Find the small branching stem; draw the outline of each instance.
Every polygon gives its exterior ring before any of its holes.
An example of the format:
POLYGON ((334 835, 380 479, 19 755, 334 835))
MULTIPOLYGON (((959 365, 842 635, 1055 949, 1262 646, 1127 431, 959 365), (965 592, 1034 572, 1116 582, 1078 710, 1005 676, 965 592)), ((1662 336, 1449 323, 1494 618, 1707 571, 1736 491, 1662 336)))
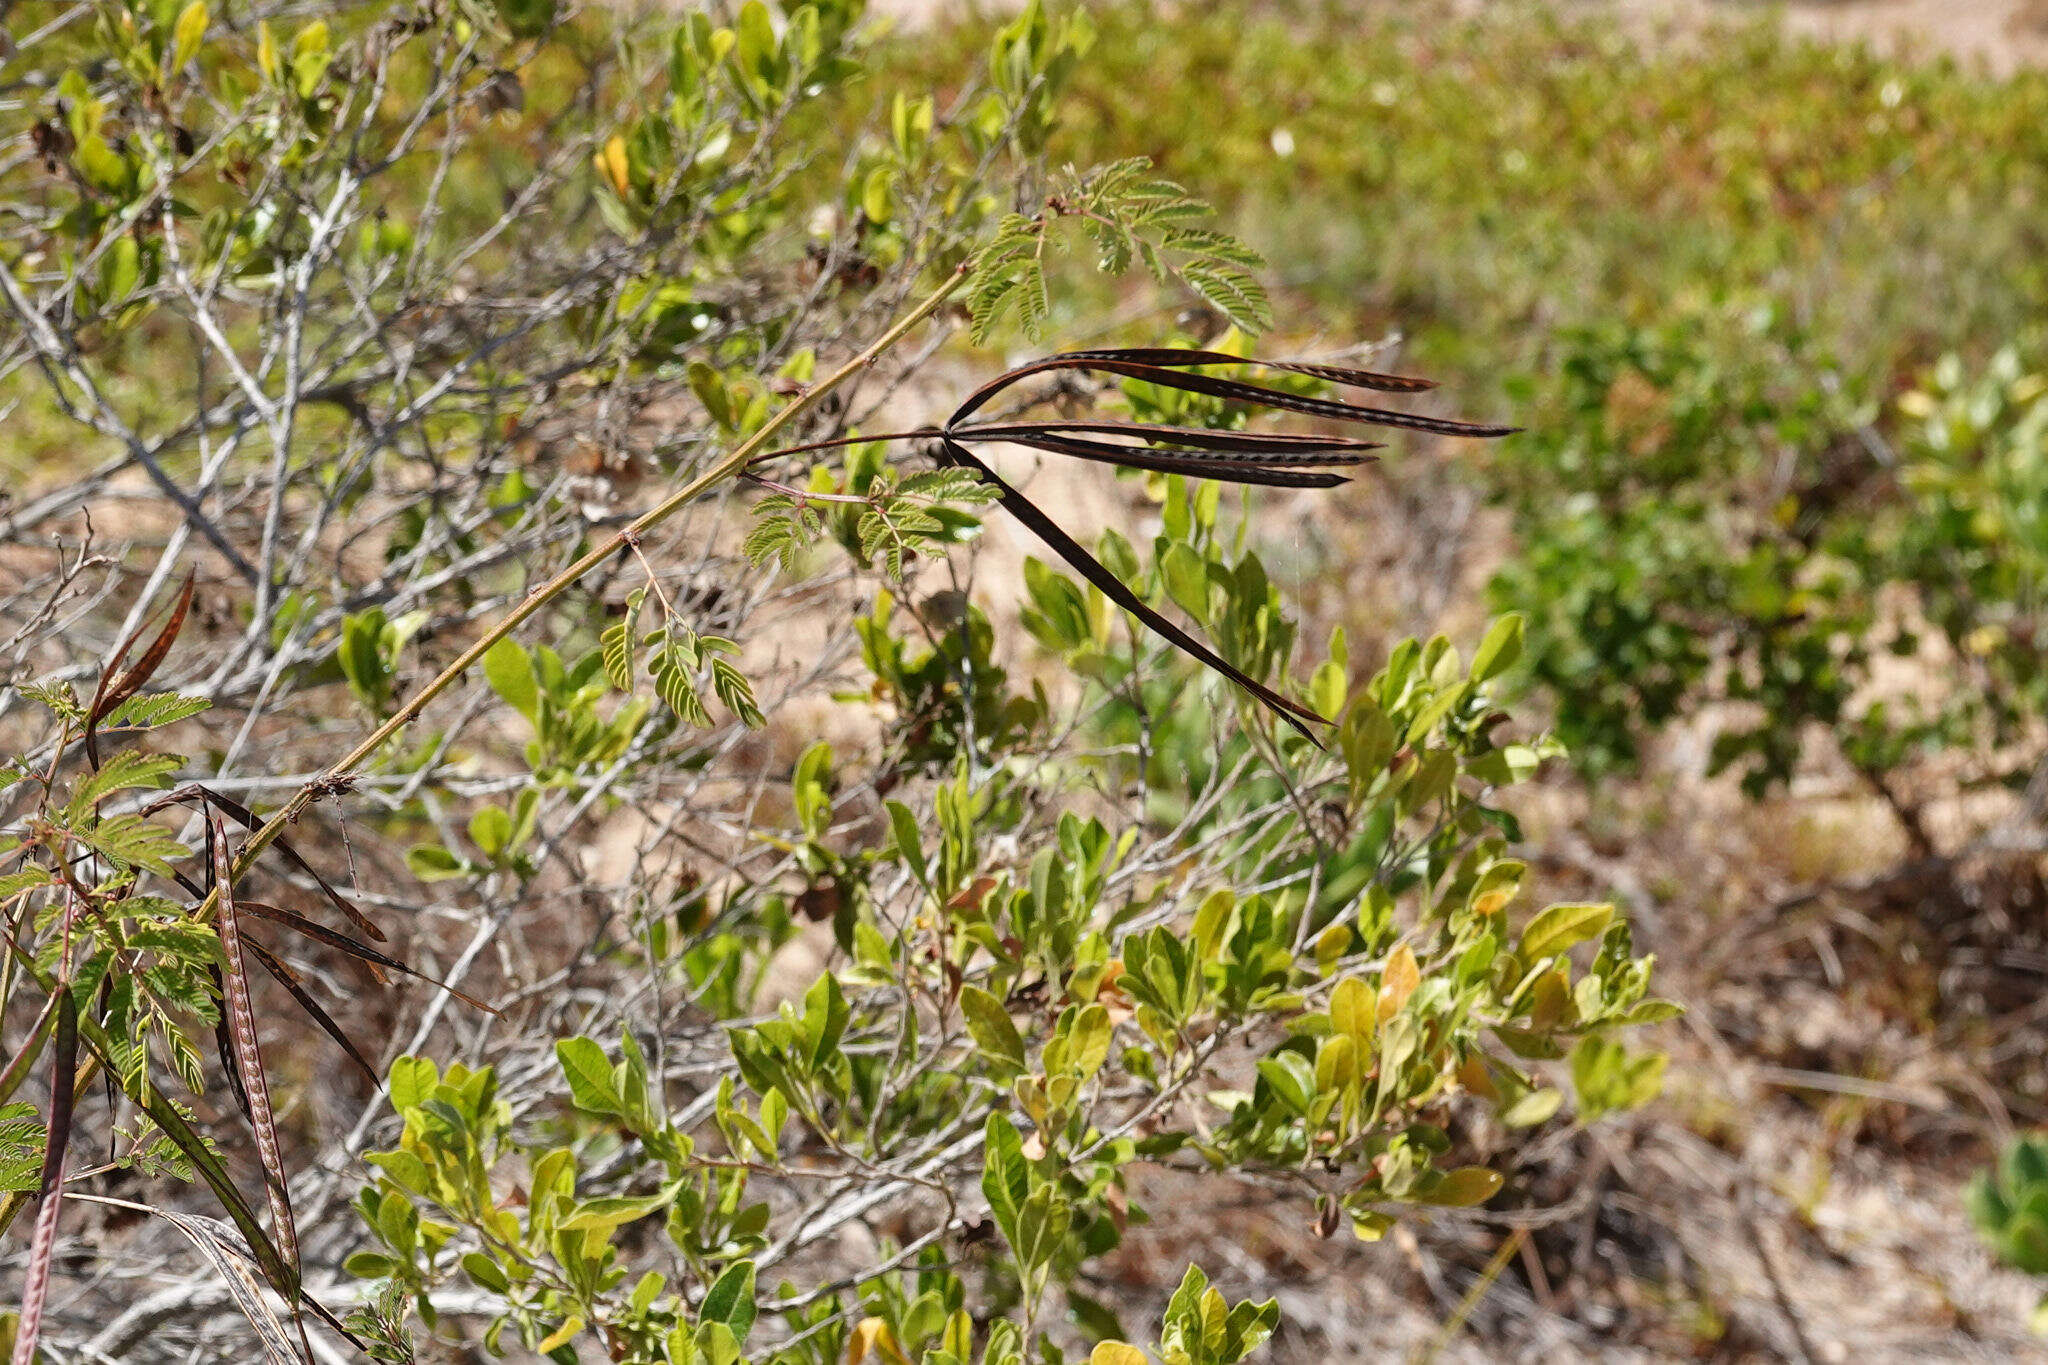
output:
POLYGON ((822 502, 866 507, 874 505, 876 500, 870 497, 826 493, 800 488, 744 471, 740 477, 752 484, 774 493, 780 493, 793 499, 800 506, 815 502, 822 502))
POLYGON ((873 443, 937 438, 943 434, 938 428, 922 428, 912 431, 846 436, 785 447, 751 456, 751 463, 763 463, 769 460, 782 458, 790 455, 873 443))
MULTIPOLYGON (((427 706, 471 669, 495 644, 562 595, 579 580, 709 490, 737 476, 781 430, 817 406, 825 397, 862 373, 919 324, 938 311, 952 295, 967 271, 964 265, 858 355, 785 406, 719 462, 672 493, 531 592, 392 714, 388 719, 318 779, 303 786, 250 836, 234 863, 233 875, 245 875, 256 856, 315 800, 320 788, 345 779, 418 718, 427 706)), ((217 891, 200 904, 197 917, 210 917, 218 903, 217 891)))

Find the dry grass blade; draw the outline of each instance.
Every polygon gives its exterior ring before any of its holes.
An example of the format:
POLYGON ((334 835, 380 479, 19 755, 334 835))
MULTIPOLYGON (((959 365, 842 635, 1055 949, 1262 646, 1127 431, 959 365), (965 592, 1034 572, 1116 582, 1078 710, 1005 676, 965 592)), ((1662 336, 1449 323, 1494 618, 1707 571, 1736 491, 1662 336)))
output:
POLYGON ((1431 1365, 1457 1336, 1498 1278, 1508 1261, 1523 1244, 1530 1230, 1526 1227, 1517 1227, 1505 1238, 1435 1336, 1415 1357, 1417 1365, 1431 1365))
POLYGON ((122 664, 141 632, 141 626, 121 643, 103 671, 86 719, 85 736, 88 760, 96 770, 99 765, 97 746, 97 726, 103 718, 135 694, 156 670, 170 650, 185 622, 193 599, 196 579, 194 571, 188 571, 188 575, 167 619, 143 654, 133 665, 122 670, 122 664))
POLYGON ((397 972, 441 989, 474 1008, 493 1015, 499 1014, 494 1007, 450 984, 417 970, 390 956, 316 922, 274 905, 251 901, 240 903, 244 912, 279 924, 341 951, 373 968, 382 968, 397 972))
MULTIPOLYGON (((1328 488, 1350 481, 1342 475, 1272 467, 1275 456, 1235 458, 1209 452, 1141 447, 1040 432, 1001 438, 1009 443, 1099 463, 1233 483, 1302 488, 1328 488)), ((1366 462, 1373 457, 1360 454, 1302 456, 1288 460, 1291 465, 1353 465, 1366 462)))
MULTIPOLYGON (((1290 411, 1334 420, 1408 429, 1450 436, 1497 437, 1514 433, 1513 427, 1438 418, 1290 393, 1260 385, 1122 358, 1122 353, 1110 351, 1054 356, 1014 369, 982 386, 956 409, 946 425, 949 431, 1005 390, 1035 375, 1065 371, 1081 371, 1113 374, 1169 388, 1277 410, 1290 411)), ((1230 356, 1229 364, 1258 366, 1266 362, 1230 356)), ((1280 362, 1268 368, 1299 369, 1290 362, 1280 362)))
POLYGON ((1352 423, 1402 428, 1450 436, 1491 437, 1510 434, 1514 428, 1431 417, 1313 397, 1194 371, 1207 366, 1260 367, 1360 389, 1411 394, 1433 388, 1431 381, 1316 363, 1251 359, 1216 351, 1132 348, 1084 350, 1055 355, 1011 370, 974 389, 936 433, 908 433, 873 439, 939 436, 943 463, 970 470, 999 493, 997 501, 1088 582, 1175 646, 1245 689, 1305 737, 1321 746, 1307 723, 1328 724, 1328 719, 1250 677, 1152 609, 1039 508, 1001 479, 968 448, 978 442, 1002 442, 1121 467, 1243 484, 1298 488, 1329 488, 1349 480, 1316 470, 1367 463, 1378 443, 1323 434, 1251 433, 1105 420, 1003 421, 969 424, 966 420, 996 397, 1031 377, 1065 371, 1104 373, 1246 405, 1352 423))
MULTIPOLYGON (((199 784, 193 784, 165 794, 144 806, 140 813, 147 816, 174 804, 184 804, 196 799, 202 800, 246 829, 257 832, 264 825, 250 809, 232 798, 199 784)), ((272 841, 287 861, 314 881, 333 906, 360 931, 381 942, 387 937, 379 928, 336 891, 328 881, 314 869, 287 839, 277 835, 272 841)))
POLYGON ((1169 440, 1177 445, 1235 454, 1257 453, 1279 455, 1316 452, 1369 451, 1385 448, 1382 443, 1321 433, 1219 431, 1215 429, 1100 419, 981 423, 950 428, 949 434, 956 439, 1007 439, 1018 434, 1067 433, 1128 436, 1151 442, 1169 440))
POLYGON ((218 814, 211 814, 213 873, 221 907, 216 922, 224 957, 224 1014, 228 1020, 235 1061, 265 1177, 266 1192, 271 1208, 275 1243, 289 1274, 288 1286, 278 1286, 296 1312, 299 1299, 299 1255, 285 1172, 261 1058, 239 929, 225 829, 218 814))
POLYGON ((1346 422, 1409 429, 1448 436, 1493 437, 1510 434, 1515 428, 1430 417, 1297 394, 1248 382, 1192 372, 1206 366, 1260 367, 1354 388, 1414 394, 1436 387, 1428 380, 1310 362, 1268 361, 1203 350, 1129 348, 1071 351, 1033 362, 995 377, 969 394, 940 428, 828 439, 772 451, 753 458, 766 459, 872 442, 939 439, 942 463, 967 470, 997 491, 997 500, 1066 563, 1157 634, 1249 692, 1310 741, 1321 745, 1307 723, 1328 724, 1330 720, 1252 678, 1149 607, 1055 522, 970 452, 977 442, 1006 443, 1120 467, 1249 485, 1326 489, 1349 481, 1344 476, 1317 471, 1368 463, 1381 443, 1321 433, 1254 433, 1102 419, 966 422, 996 396, 1035 376, 1064 371, 1100 372, 1252 406, 1346 422))
POLYGON ((11 1365, 34 1365, 47 1293, 62 1201, 62 1190, 75 1093, 73 1081, 78 1044, 76 1007, 68 983, 60 982, 56 986, 58 1009, 51 1075, 51 1101, 39 1191, 39 1204, 24 1281, 23 1297, 11 1365))
POLYGON ((231 1226, 211 1218, 183 1213, 133 1201, 72 1193, 71 1198, 153 1215, 171 1224, 197 1248, 223 1280, 238 1307, 254 1329, 261 1344, 266 1365, 297 1365, 301 1358, 284 1323, 271 1308, 262 1291, 259 1267, 233 1243, 231 1226))
POLYGON ((288 965, 253 940, 244 940, 244 946, 328 1036, 337 1043, 374 1086, 380 1079, 376 1069, 339 1025, 304 987, 297 975, 288 965))
MULTIPOLYGON (((236 1105, 246 1117, 253 1118, 247 1093, 242 1081, 227 1010, 223 1009, 213 1026, 213 1033, 217 1054, 236 1105)), ((210 973, 217 996, 224 1001, 227 997, 227 984, 222 970, 216 966, 210 973)))
POLYGON ((1193 349, 1155 348, 1097 348, 1062 352, 1065 358, 1110 359, 1171 368, 1255 364, 1264 368, 1314 377, 1345 386, 1385 392, 1408 393, 1424 392, 1437 387, 1436 381, 1312 362, 1253 360, 1223 352, 1193 349))
POLYGON ((946 462, 971 471, 998 491, 998 503, 1042 540, 1054 552, 1113 601, 1171 643, 1252 694, 1313 743, 1321 744, 1305 722, 1330 723, 1317 712, 1285 697, 1224 660, 1211 649, 1157 613, 1050 518, 969 451, 948 438, 942 442, 946 462))

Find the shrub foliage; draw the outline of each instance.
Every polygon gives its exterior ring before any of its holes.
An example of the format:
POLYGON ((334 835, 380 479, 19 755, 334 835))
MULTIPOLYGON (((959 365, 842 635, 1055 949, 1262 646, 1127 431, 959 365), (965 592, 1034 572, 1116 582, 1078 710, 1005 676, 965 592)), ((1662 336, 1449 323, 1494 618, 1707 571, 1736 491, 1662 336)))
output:
MULTIPOLYGON (((103 1324, 46 1320, 65 1220, 111 1203, 190 1238, 274 1360, 330 1330, 391 1361, 462 1339, 565 1361, 1057 1361, 1228 1365, 1277 1330, 1275 1305, 1235 1302, 1192 1266, 1153 1322, 1102 1295, 1093 1270, 1144 1217, 1144 1169, 1247 1181, 1295 1202, 1324 1231, 1374 1238, 1417 1209, 1479 1206, 1513 1179, 1519 1130, 1645 1103, 1662 1067, 1621 1035, 1671 1014, 1609 905, 1521 906, 1516 824, 1497 799, 1559 748, 1511 726, 1493 691, 1525 646, 1520 617, 1503 618, 1466 657, 1442 636, 1355 661, 1340 633, 1311 656, 1252 544, 1265 499, 1331 486, 1370 446, 1350 434, 1249 426, 1260 411, 1460 437, 1503 430, 1331 396, 1333 385, 1419 394, 1421 382, 1318 363, 1250 365, 1243 345, 1075 351, 1005 373, 934 428, 880 432, 881 411, 928 398, 958 298, 976 339, 1053 321, 1052 254, 1079 242, 1252 328, 1270 321, 1257 258, 1138 161, 1046 174, 1039 162, 1091 26, 1030 7, 989 39, 985 81, 949 100, 872 81, 860 5, 832 0, 640 21, 537 1, 212 13, 201 0, 130 8, 27 5, 7 66, 48 75, 4 111, 5 302, 0 377, 38 471, 4 528, 18 562, 0 787, 3 1218, 36 1205, 15 1351, 103 1324), (1081 540, 984 461, 999 444, 1123 467, 1134 529, 1081 540), (972 542, 994 513, 1013 516, 1075 574, 1028 559, 1013 640, 976 604, 972 542), (380 989, 425 978, 413 1013, 380 989), (111 1157, 83 1166, 93 1124, 111 1157)), ((117 1319, 92 1350, 226 1351, 187 1323, 117 1319)))

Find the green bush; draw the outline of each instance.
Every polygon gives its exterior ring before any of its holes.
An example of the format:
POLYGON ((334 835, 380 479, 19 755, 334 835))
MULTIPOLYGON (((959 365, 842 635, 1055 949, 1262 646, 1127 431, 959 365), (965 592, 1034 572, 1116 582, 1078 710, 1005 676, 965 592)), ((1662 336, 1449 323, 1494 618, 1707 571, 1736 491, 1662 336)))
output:
POLYGON ((1947 61, 1906 64, 1861 47, 1802 41, 1771 21, 1710 24, 1710 38, 1647 39, 1607 19, 1527 6, 1223 5, 1167 26, 1139 5, 1100 10, 1098 55, 1081 70, 1055 150, 1087 159, 1142 151, 1201 183, 1276 261, 1290 293, 1404 336, 1417 368, 1498 389, 1525 434, 1456 465, 1513 514, 1513 541, 1491 601, 1528 619, 1527 677, 1553 704, 1557 735, 1592 776, 1633 770, 1647 738, 1679 719, 1708 717, 1714 770, 1735 770, 1753 795, 1783 784, 1817 733, 1895 807, 1918 853, 1932 851, 1922 810, 1929 797, 1982 785, 2022 786, 2039 763, 2041 591, 2037 332, 2048 289, 2035 236, 2048 185, 2048 77, 2030 70, 1997 80, 1947 61))
MULTIPOLYGON (((358 1203, 379 1247, 353 1257, 349 1269, 400 1288, 430 1323, 441 1295, 483 1291, 499 1332, 567 1361, 580 1331, 599 1333, 614 1360, 733 1359, 778 1316, 787 1342, 755 1358, 826 1363, 880 1349, 931 1362, 969 1359, 975 1320, 1001 1312, 977 1359, 1003 1361, 1054 1349, 1034 1336, 1058 1304, 1085 1339, 1121 1339, 1132 1326, 1075 1282, 1146 1213, 1126 1192, 1132 1166, 1160 1164, 1268 1177, 1365 1237, 1378 1237, 1405 1206, 1480 1204, 1502 1187, 1503 1171, 1475 1162, 1474 1109, 1511 1129, 1545 1123, 1566 1097, 1527 1063, 1564 1056, 1584 1113, 1636 1106, 1655 1096, 1662 1058, 1633 1056, 1612 1034, 1675 1012, 1644 995, 1649 969, 1608 905, 1554 905, 1514 926, 1513 902, 1523 874, 1482 794, 1534 770, 1537 751, 1489 741, 1488 671, 1511 662, 1517 627, 1493 632, 1467 670, 1444 641, 1405 646, 1362 690, 1346 687, 1341 655, 1320 668, 1310 694, 1344 717, 1334 754, 1300 770, 1298 797, 1344 812, 1317 840, 1273 791, 1203 782, 1161 796, 1214 803, 1213 821, 1147 856, 1191 860, 1264 892, 1144 875, 1132 862, 1142 829, 1045 811, 1056 791, 1001 764, 939 783, 929 815, 892 799, 876 845, 831 844, 837 790, 870 785, 817 746, 794 774, 806 886, 795 901, 829 903, 843 962, 763 1017, 732 1000, 728 1058, 701 1131, 677 1123, 636 1037, 559 1041, 558 1108, 517 1137, 493 1075, 401 1059, 390 1096, 406 1127, 358 1203), (848 1286, 757 1283, 797 1245, 822 1236, 893 1188, 922 1203, 924 1215, 848 1286), (792 1220, 766 1191, 828 1178, 844 1189, 792 1220), (667 1237, 662 1259, 625 1250, 626 1227, 658 1217, 667 1237), (1231 1084, 1223 1057, 1239 1041, 1259 1050, 1245 1083, 1231 1084), (950 1250, 990 1235, 963 1281, 950 1250), (1569 953, 1590 940, 1600 949, 1581 972, 1569 953), (686 1269, 680 1283, 649 1268, 673 1257, 686 1269), (996 848, 1036 849, 1025 865, 996 848)), ((1190 1302, 1223 1303, 1192 1270, 1157 1337, 1162 1360, 1235 1360, 1273 1330, 1273 1305, 1231 1309, 1226 1334, 1176 1346, 1190 1302)), ((667 967, 677 989, 701 989, 703 966, 750 956, 749 932, 734 927, 701 937, 667 967)), ((1034 594, 1043 602, 1082 590, 1048 576, 1034 594)))
MULTIPOLYGON (((1130 1177, 1147 1164, 1285 1189, 1321 1227, 1376 1238, 1405 1213, 1482 1204, 1516 1174, 1515 1130, 1646 1103, 1662 1067, 1617 1036, 1670 1015, 1611 906, 1518 907, 1517 825, 1495 800, 1558 749, 1510 729, 1491 692, 1524 645, 1519 617, 1492 627, 1467 661, 1445 638, 1402 643, 1373 671, 1336 636, 1303 685, 1296 628, 1256 553, 1253 501, 1226 510, 1218 481, 1321 489, 1366 457, 1355 439, 1246 427, 1261 408, 1474 436, 1495 430, 1337 403, 1327 385, 1412 391, 1393 377, 1234 363, 1239 352, 1085 351, 1006 375, 938 427, 878 432, 882 403, 929 372, 959 298, 974 338, 1059 318, 1053 263, 1074 247, 1252 327, 1268 314, 1253 255, 1138 159, 1044 174, 1039 165, 1091 29, 1031 7, 986 40, 975 89, 942 103, 908 81, 869 82, 860 4, 813 2, 644 21, 509 0, 490 6, 213 13, 202 3, 78 12, 33 4, 7 62, 37 71, 0 129, 30 152, 0 163, 10 234, 0 276, 13 319, 0 364, 38 489, 7 522, 9 562, 31 567, 3 604, 20 667, 1 693, 0 1012, 27 1025, 0 1078, 0 1223, 37 1203, 16 1339, 129 1329, 50 1289, 68 1205, 108 1198, 193 1240, 274 1360, 301 1356, 312 1317, 394 1361, 476 1340, 567 1361, 1056 1361, 1082 1346, 1101 1364, 1234 1362, 1277 1329, 1274 1304, 1233 1303, 1191 1267, 1153 1325, 1090 1296, 1085 1271, 1143 1217, 1130 1177), (1111 532, 1093 557, 973 453, 998 438, 1140 471, 1125 503, 1160 525, 1145 552, 1111 532), (1033 560, 1022 577, 1035 656, 1016 658, 963 584, 984 516, 1015 516, 1087 583, 1033 560), (360 1077, 264 1033, 273 1001, 309 1018, 360 1077), (435 987, 412 1044, 377 986, 402 977, 435 987), (391 1107, 323 1146, 322 1111, 353 1117, 386 1083, 391 1107), (177 1182, 197 1180, 229 1224, 185 1212, 177 1182), (1122 407, 1095 421, 1031 416, 1097 400, 1122 407), (859 1223, 872 1246, 833 1258, 831 1238, 859 1223), (75 509, 129 511, 113 540, 75 509), (94 1124, 111 1160, 70 1166, 94 1124), (599 870, 608 837, 631 848, 626 872, 599 870)), ((248 1358, 169 1312, 117 1348, 248 1358)))
POLYGON ((1893 415, 1850 411, 1819 387, 1774 391, 1771 378, 1797 366, 1760 333, 1755 367, 1733 373, 1706 360, 1690 331, 1584 338, 1568 370, 1574 420, 1525 439, 1513 497, 1532 533, 1518 562, 1499 577, 1494 596, 1532 611, 1532 675, 1558 698, 1561 738, 1598 761, 1631 762, 1641 733, 1715 699, 1747 704, 1718 725, 1711 767, 1738 769, 1753 794, 1786 780, 1800 759, 1808 722, 1823 725, 1843 758, 1894 802, 1920 852, 1932 852, 1915 804, 1899 796, 1899 777, 1930 756, 1970 755, 1969 782, 2024 788, 2038 763, 2032 733, 2048 702, 2037 664, 2048 563, 2040 510, 2048 485, 2048 379, 2006 348, 1977 371, 1950 355, 1895 401, 1893 415))
MULTIPOLYGON (((2036 1275, 2048 1274, 2048 1144, 2036 1135, 2022 1135, 2011 1143, 1996 1167, 1980 1173, 1971 1183, 1966 1194, 1967 1208, 1983 1239, 2000 1261, 2011 1268, 2036 1275)), ((2035 1312, 2036 1328, 2048 1328, 2048 1299, 2035 1312)))

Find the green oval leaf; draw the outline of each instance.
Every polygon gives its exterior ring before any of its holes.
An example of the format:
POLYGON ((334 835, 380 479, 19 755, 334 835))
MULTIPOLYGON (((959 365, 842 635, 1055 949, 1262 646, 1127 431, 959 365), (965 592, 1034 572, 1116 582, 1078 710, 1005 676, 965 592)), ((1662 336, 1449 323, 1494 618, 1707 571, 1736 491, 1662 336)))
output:
POLYGON ((959 998, 969 1032, 984 1053, 1018 1071, 1026 1069, 1027 1057, 1024 1040, 1002 1004, 989 992, 973 985, 962 987, 959 998))
POLYGON ((1519 952, 1526 963, 1533 964, 1603 932, 1614 916, 1614 906, 1603 903, 1568 903, 1550 906, 1538 914, 1523 931, 1519 952))

